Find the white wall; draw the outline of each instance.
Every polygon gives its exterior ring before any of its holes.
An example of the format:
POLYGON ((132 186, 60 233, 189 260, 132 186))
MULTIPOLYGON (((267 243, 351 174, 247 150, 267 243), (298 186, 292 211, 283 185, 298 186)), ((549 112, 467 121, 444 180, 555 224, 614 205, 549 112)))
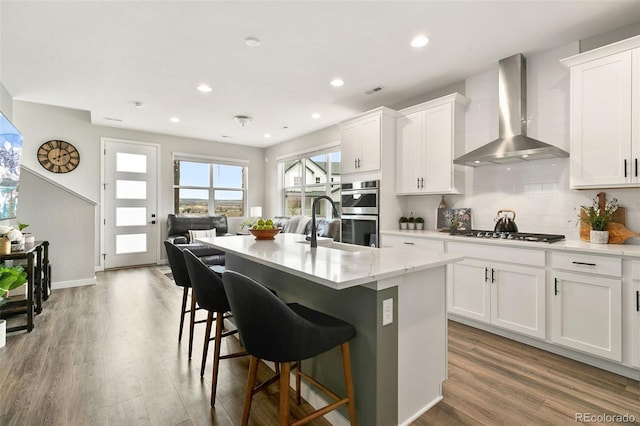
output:
MULTIPOLYGON (((467 169, 467 192, 460 196, 445 196, 449 207, 471 207, 473 215, 473 227, 477 229, 493 229, 495 224, 493 220, 499 209, 514 209, 517 215, 516 222, 520 231, 530 232, 564 234, 568 239, 579 239, 579 233, 575 221, 575 209, 582 205, 591 205, 591 200, 600 191, 592 190, 577 191, 569 189, 569 159, 533 161, 519 164, 489 166, 467 169)), ((569 72, 558 61, 563 58, 578 53, 578 42, 527 57, 528 79, 528 135, 569 151, 569 72)), ((470 151, 498 137, 498 106, 497 63, 495 68, 466 80, 466 96, 471 99, 466 115, 466 150, 470 151)), ((605 190, 608 199, 617 197, 621 205, 627 207, 627 226, 633 230, 640 230, 640 200, 638 189, 605 190)), ((435 212, 441 196, 417 196, 408 198, 408 208, 416 215, 425 216, 428 229, 434 229, 435 212)), ((639 239, 631 239, 627 243, 640 244, 639 239)))
MULTIPOLYGON (((93 125, 90 121, 90 114, 85 111, 20 101, 13 101, 13 123, 24 135, 24 146, 22 162, 27 167, 88 199, 99 203, 101 187, 100 176, 102 157, 100 153, 100 138, 105 137, 160 144, 161 148, 161 168, 159 182, 161 190, 158 214, 161 238, 166 238, 166 216, 173 210, 173 192, 172 152, 177 152, 249 160, 249 182, 248 205, 262 205, 264 193, 264 149, 246 147, 217 142, 93 125), (37 161, 36 153, 39 146, 44 142, 51 139, 62 139, 73 143, 80 151, 81 159, 78 169, 66 174, 53 174, 43 169, 37 161)), ((89 246, 86 240, 77 243, 85 245, 84 249, 94 254, 94 267, 100 264, 98 220, 93 216, 95 239, 90 239, 94 246, 89 246)), ((68 221, 69 212, 66 206, 58 204, 46 211, 52 223, 68 221)), ((64 244, 60 241, 60 246, 63 250, 64 244)), ((165 254, 162 249, 161 254, 163 259, 165 254)))

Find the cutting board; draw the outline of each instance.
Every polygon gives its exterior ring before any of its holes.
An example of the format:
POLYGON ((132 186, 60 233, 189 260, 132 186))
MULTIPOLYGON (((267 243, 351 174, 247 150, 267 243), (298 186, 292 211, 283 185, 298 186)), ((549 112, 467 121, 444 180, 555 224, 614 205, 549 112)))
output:
MULTIPOLYGON (((608 224, 607 229, 610 233, 609 242, 611 244, 622 244, 629 238, 640 235, 631 231, 626 228, 626 207, 620 207, 612 214, 610 223, 608 224)), ((591 226, 586 223, 582 222, 580 224, 580 239, 586 241, 590 241, 590 234, 591 226)), ((606 196, 604 192, 601 192, 597 194, 599 208, 604 208, 606 196)), ((582 208, 579 213, 581 217, 586 219, 588 217, 582 208)))

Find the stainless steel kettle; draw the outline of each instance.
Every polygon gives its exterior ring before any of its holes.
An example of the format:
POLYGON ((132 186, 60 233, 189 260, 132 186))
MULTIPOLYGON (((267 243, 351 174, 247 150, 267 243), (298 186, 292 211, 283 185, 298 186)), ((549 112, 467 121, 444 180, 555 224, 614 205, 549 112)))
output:
POLYGON ((507 232, 514 233, 519 231, 515 222, 516 213, 512 210, 504 209, 498 211, 495 219, 496 223, 494 230, 494 232, 507 232))

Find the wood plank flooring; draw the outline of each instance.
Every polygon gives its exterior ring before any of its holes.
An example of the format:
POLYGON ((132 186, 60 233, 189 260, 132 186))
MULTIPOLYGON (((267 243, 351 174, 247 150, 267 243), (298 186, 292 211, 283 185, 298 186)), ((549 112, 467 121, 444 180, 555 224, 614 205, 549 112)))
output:
MULTIPOLYGON (((203 381, 199 376, 204 325, 196 326, 193 360, 187 360, 187 335, 179 345, 177 337, 181 292, 164 274, 168 268, 145 267, 99 273, 97 286, 55 290, 36 319, 33 333, 18 332, 7 335, 7 345, 0 349, 0 425, 237 425, 240 419, 248 362, 246 358, 222 360, 215 411, 209 408, 212 350, 203 381)), ((449 323, 449 377, 444 386, 444 400, 416 421, 414 425, 552 425, 575 424, 575 413, 634 415, 636 424, 640 424, 640 386, 638 382, 459 324, 449 323)), ((277 424, 278 388, 273 385, 268 392, 255 395, 250 425, 277 424)), ((292 404, 292 416, 298 417, 312 409, 304 403, 300 408, 292 404)), ((229 338, 222 352, 236 350, 237 342, 229 338)), ((268 368, 262 367, 261 376, 266 377, 268 368)), ((310 424, 327 425, 320 420, 310 424)))

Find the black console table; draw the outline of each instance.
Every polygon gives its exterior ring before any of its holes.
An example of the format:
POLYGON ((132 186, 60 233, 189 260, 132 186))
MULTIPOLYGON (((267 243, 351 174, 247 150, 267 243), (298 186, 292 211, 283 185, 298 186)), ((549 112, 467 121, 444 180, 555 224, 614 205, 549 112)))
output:
POLYGON ((7 328, 7 332, 22 330, 32 331, 33 327, 33 318, 34 308, 36 313, 42 313, 42 301, 48 299, 51 286, 51 279, 49 259, 49 241, 36 241, 35 243, 29 244, 25 244, 24 250, 7 254, 0 254, 0 262, 11 260, 26 260, 27 262, 25 269, 27 273, 27 293, 26 297, 17 296, 12 298, 4 304, 0 306, 0 318, 11 316, 18 314, 26 314, 27 318, 26 324, 7 328))

